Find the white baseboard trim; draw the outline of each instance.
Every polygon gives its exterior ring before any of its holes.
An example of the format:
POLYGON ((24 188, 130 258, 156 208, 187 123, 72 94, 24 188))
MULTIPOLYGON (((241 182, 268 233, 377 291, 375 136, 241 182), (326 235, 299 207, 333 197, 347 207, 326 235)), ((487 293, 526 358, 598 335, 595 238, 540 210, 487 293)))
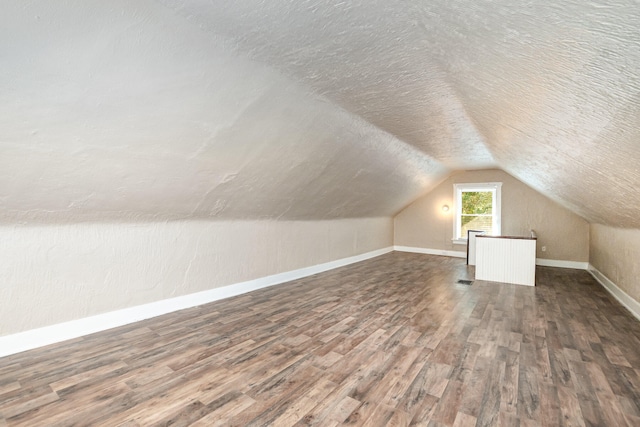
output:
POLYGON ((629 310, 634 317, 640 320, 640 302, 637 301, 630 296, 596 268, 589 263, 588 270, 595 279, 619 302, 626 308, 629 310))
POLYGON ((110 312, 0 337, 0 357, 5 356, 94 333, 146 319, 242 294, 255 290, 287 282, 376 257, 393 251, 393 246, 329 262, 247 281, 209 290, 110 312))
POLYGON ((422 248, 416 247, 398 246, 394 246, 394 251, 408 252, 425 254, 434 255, 454 257, 461 258, 466 258, 466 252, 454 251, 435 249, 422 248))
POLYGON ((536 258, 536 265, 541 266, 555 267, 564 268, 574 269, 589 270, 589 262, 582 262, 562 260, 556 260, 536 258))
MULTIPOLYGON (((433 255, 445 256, 461 258, 466 258, 466 252, 454 251, 435 249, 415 247, 401 246, 395 246, 392 248, 396 251, 418 253, 433 255)), ((589 262, 583 262, 560 260, 555 260, 536 258, 536 265, 554 267, 575 269, 588 270, 589 266, 589 262)))

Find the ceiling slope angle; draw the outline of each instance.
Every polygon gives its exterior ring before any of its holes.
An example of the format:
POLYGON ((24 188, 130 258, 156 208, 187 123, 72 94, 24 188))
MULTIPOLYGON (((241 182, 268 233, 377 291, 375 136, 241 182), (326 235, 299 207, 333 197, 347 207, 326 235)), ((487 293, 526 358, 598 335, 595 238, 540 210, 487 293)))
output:
POLYGON ((537 0, 519 3, 505 0, 478 2, 380 0, 267 2, 247 0, 237 2, 158 0, 163 4, 211 33, 220 34, 233 42, 238 50, 305 83, 323 96, 453 169, 499 167, 592 222, 640 228, 640 141, 639 134, 640 112, 640 6, 636 0, 590 1, 575 0, 559 1, 537 0))
POLYGON ((268 66, 234 52, 226 38, 203 31, 197 25, 154 2, 81 2, 73 4, 41 1, 25 3, 17 1, 7 3, 0 18, 0 34, 3 65, 0 71, 0 90, 3 94, 0 116, 0 222, 46 222, 163 220, 186 218, 244 219, 319 219, 390 216, 439 182, 450 169, 439 161, 268 66))
POLYGON ((440 10, 449 20, 425 22, 445 49, 436 50, 439 63, 500 167, 514 176, 592 222, 628 228, 640 228, 640 61, 640 5, 636 0, 551 2, 539 0, 516 5, 507 1, 492 3, 491 9, 477 3, 463 5, 453 2, 440 10))
POLYGON ((375 0, 333 1, 304 0, 292 2, 268 2, 249 0, 235 2, 207 1, 187 2, 180 0, 158 0, 163 4, 210 33, 220 35, 233 42, 238 51, 262 63, 266 63, 298 81, 302 82, 341 107, 402 140, 451 169, 478 169, 495 167, 496 163, 439 66, 431 56, 433 45, 419 19, 427 2, 411 2, 396 0, 375 0))

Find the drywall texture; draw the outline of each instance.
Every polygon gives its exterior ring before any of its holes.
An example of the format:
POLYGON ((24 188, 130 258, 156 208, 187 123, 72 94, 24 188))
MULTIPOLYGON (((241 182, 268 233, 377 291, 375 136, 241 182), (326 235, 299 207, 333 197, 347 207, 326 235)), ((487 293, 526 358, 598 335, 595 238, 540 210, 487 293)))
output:
POLYGON ((407 207, 395 217, 395 245, 443 250, 466 251, 466 246, 452 243, 454 207, 453 202, 453 183, 502 182, 502 235, 528 235, 531 229, 535 230, 538 236, 537 249, 537 258, 585 262, 589 260, 589 223, 580 217, 534 190, 503 171, 496 170, 458 172, 441 183, 433 190, 407 207), (445 214, 441 208, 445 204, 453 208, 445 214), (541 247, 546 245, 547 251, 542 253, 541 247))
POLYGON ((48 1, 5 0, 0 15, 0 94, 0 223, 30 222, 135 221, 197 218, 222 219, 318 219, 392 216, 455 170, 499 167, 592 221, 640 229, 640 162, 640 95, 640 10, 637 0, 565 1, 333 0, 263 1, 105 0, 48 1))
POLYGON ((640 229, 623 229, 594 224, 591 227, 590 256, 590 264, 592 265, 635 300, 640 302, 640 229))
POLYGON ((391 216, 448 172, 443 165, 392 135, 333 104, 270 67, 234 53, 221 37, 204 32, 197 25, 152 2, 115 1, 6 3, 0 16, 0 41, 3 59, 0 69, 0 199, 0 222, 140 221, 194 218, 235 219, 324 219, 391 216))
POLYGON ((509 0, 484 1, 416 0, 304 0, 284 2, 249 0, 238 2, 185 2, 181 0, 160 0, 213 35, 218 33, 233 41, 238 51, 304 82, 336 104, 392 134, 453 169, 480 169, 495 165, 591 221, 640 228, 640 161, 640 78, 640 7, 637 0, 535 0, 520 2, 509 0))
POLYGON ((199 221, 135 224, 89 224, 0 227, 0 284, 0 336, 174 297, 193 293, 356 255, 391 246, 393 235, 391 218, 372 218, 325 221, 243 221, 215 222, 199 221))

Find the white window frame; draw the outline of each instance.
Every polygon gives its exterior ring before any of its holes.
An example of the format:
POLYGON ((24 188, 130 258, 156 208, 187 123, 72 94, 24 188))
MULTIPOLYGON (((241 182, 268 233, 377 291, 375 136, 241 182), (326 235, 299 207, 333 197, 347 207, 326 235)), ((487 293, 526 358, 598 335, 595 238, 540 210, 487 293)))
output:
POLYGON ((479 191, 485 192, 489 190, 492 194, 492 223, 493 235, 501 235, 501 192, 502 182, 490 182, 488 183, 466 183, 454 184, 454 189, 453 202, 454 206, 453 225, 453 237, 452 242, 456 244, 467 244, 467 236, 458 237, 461 229, 462 202, 462 192, 479 191))

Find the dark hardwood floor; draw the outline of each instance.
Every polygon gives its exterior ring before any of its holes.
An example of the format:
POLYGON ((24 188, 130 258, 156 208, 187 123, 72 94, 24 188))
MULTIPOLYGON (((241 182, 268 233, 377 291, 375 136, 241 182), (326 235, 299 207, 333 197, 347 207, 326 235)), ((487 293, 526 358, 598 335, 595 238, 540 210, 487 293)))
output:
POLYGON ((472 286, 457 284, 457 279, 469 279, 473 272, 460 259, 394 252, 374 259, 296 281, 43 348, 0 359, 0 426, 104 425, 109 426, 189 425, 218 426, 310 425, 539 426, 640 426, 640 323, 606 293, 586 271, 538 268, 536 288, 476 281, 472 286))

